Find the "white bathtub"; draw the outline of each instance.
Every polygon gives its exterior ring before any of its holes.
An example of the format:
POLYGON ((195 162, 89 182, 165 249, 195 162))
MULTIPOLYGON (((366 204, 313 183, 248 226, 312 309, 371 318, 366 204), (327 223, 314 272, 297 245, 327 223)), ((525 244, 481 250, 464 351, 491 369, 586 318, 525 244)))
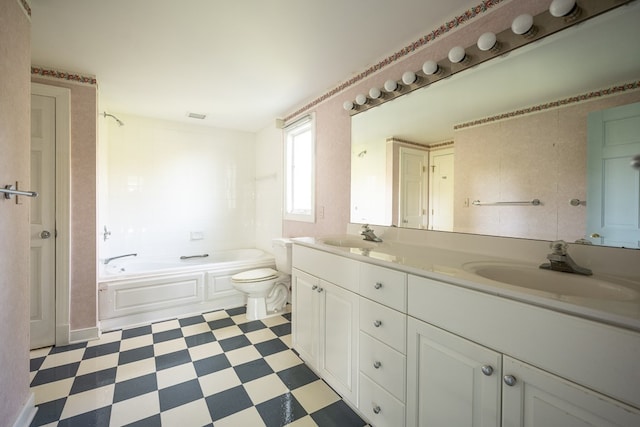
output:
POLYGON ((233 274, 250 269, 275 266, 274 257, 258 249, 239 249, 220 252, 210 252, 208 257, 182 260, 178 257, 131 257, 116 259, 101 267, 99 283, 99 317, 102 330, 106 331, 185 315, 241 306, 245 303, 245 296, 233 289, 230 278, 233 274))

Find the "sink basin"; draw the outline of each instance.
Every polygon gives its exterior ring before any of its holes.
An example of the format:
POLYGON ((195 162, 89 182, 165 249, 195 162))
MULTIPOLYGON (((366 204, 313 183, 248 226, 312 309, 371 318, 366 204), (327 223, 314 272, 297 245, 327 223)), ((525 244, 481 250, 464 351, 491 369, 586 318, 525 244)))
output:
POLYGON ((508 284, 513 286, 522 287, 561 296, 617 301, 630 301, 640 298, 639 289, 635 283, 615 278, 605 278, 545 270, 529 266, 492 263, 470 263, 465 265, 464 269, 477 275, 488 279, 508 284))
POLYGON ((333 239, 329 238, 330 239, 322 239, 321 242, 328 245, 340 247, 362 249, 373 249, 377 247, 378 243, 356 238, 337 238, 333 239))

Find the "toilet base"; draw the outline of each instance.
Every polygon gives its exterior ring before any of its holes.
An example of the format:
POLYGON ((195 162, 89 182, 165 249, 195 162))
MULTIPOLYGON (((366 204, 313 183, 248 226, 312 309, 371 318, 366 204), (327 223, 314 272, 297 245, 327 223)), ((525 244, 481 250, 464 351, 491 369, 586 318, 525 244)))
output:
POLYGON ((272 316, 279 315, 283 313, 286 306, 289 293, 287 280, 282 282, 276 283, 267 297, 255 296, 248 295, 247 300, 247 306, 246 315, 248 320, 257 320, 272 316))
POLYGON ((280 310, 275 310, 269 311, 266 307, 266 303, 264 298, 260 298, 248 297, 247 300, 246 310, 246 314, 247 320, 253 321, 267 318, 284 314, 288 312, 287 306, 280 310))

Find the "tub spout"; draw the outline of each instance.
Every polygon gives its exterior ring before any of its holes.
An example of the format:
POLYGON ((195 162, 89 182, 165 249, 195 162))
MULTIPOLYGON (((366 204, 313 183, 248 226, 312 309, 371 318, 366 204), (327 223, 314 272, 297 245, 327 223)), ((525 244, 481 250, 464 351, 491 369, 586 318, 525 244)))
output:
POLYGON ((137 253, 130 253, 132 254, 128 254, 111 257, 104 260, 104 265, 106 265, 112 261, 116 259, 127 257, 132 257, 137 256, 137 253))

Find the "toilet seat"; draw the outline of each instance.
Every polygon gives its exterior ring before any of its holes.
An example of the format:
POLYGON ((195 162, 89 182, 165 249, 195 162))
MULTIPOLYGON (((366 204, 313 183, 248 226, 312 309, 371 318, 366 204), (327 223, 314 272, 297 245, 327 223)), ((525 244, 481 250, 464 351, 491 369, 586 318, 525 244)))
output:
POLYGON ((277 278, 281 275, 278 272, 270 268, 261 268, 238 273, 231 277, 232 281, 239 283, 251 283, 263 281, 268 280, 272 280, 277 278))

